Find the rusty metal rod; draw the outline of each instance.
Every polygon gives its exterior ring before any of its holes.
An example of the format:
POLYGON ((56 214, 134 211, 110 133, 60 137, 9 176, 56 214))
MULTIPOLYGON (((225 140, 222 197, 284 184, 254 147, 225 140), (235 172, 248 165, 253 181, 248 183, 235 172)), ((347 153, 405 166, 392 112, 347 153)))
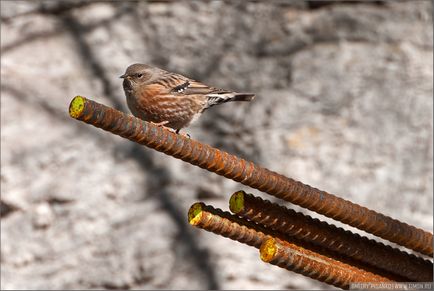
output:
POLYGON ((213 207, 202 203, 195 203, 190 208, 188 214, 188 219, 190 224, 195 226, 254 247, 259 248, 264 241, 271 237, 279 239, 293 245, 293 248, 300 247, 313 253, 331 258, 333 262, 339 264, 342 262, 346 267, 351 266, 361 271, 371 274, 375 274, 393 281, 402 282, 408 281, 408 279, 388 273, 374 267, 374 268, 361 264, 356 260, 345 258, 338 254, 322 247, 315 245, 310 242, 297 239, 297 238, 280 233, 256 223, 213 207))
POLYGON ((268 233, 263 231, 263 229, 255 224, 244 220, 220 209, 218 209, 200 202, 192 205, 188 212, 188 222, 192 225, 237 241, 259 249, 262 243, 269 237, 270 237, 268 233))
POLYGON ((368 272, 362 271, 354 267, 321 255, 313 255, 297 247, 275 238, 269 238, 260 246, 260 256, 263 261, 304 275, 312 278, 348 290, 351 283, 360 282, 393 282, 385 278, 368 272))
POLYGON ((289 237, 273 230, 262 226, 254 222, 249 221, 243 218, 209 205, 207 205, 201 202, 197 202, 191 206, 188 212, 188 222, 192 225, 237 241, 259 249, 262 243, 269 237, 274 237, 289 243, 299 244, 301 246, 307 248, 312 248, 316 250, 323 250, 307 242, 303 242, 295 238, 289 237))
POLYGON ((238 217, 229 213, 202 203, 196 203, 191 206, 188 215, 189 223, 195 226, 249 245, 258 248, 270 239, 278 242, 282 244, 296 255, 301 257, 294 261, 294 266, 286 267, 290 270, 338 287, 346 288, 352 282, 393 282, 386 278, 355 267, 334 259, 322 255, 316 252, 295 244, 291 241, 285 241, 283 236, 261 226, 238 217))
POLYGON ((382 238, 430 256, 433 254, 433 238, 431 233, 407 224, 330 194, 284 176, 227 153, 162 128, 80 96, 76 96, 71 102, 69 109, 70 116, 74 118, 154 149, 236 181, 274 196, 301 206, 378 236, 382 238))
MULTIPOLYGON (((275 231, 265 229, 261 226, 231 214, 202 203, 195 203, 190 208, 188 214, 188 219, 190 224, 203 229, 255 247, 260 248, 269 239, 279 242, 284 245, 286 249, 293 253, 294 259, 294 265, 287 267, 288 269, 320 281, 340 287, 345 288, 352 282, 392 282, 389 279, 355 267, 295 244, 290 241, 285 241, 282 236, 278 237, 274 237, 275 231)), ((261 258, 263 253, 261 249, 261 258)))
POLYGON ((380 268, 389 272, 403 277, 411 281, 428 282, 433 281, 433 265, 431 262, 359 235, 303 214, 255 196, 248 194, 243 191, 238 191, 233 194, 230 199, 229 206, 230 210, 235 214, 246 218, 252 221, 289 236, 293 236, 298 239, 310 242, 319 246, 360 261, 369 265, 380 268))

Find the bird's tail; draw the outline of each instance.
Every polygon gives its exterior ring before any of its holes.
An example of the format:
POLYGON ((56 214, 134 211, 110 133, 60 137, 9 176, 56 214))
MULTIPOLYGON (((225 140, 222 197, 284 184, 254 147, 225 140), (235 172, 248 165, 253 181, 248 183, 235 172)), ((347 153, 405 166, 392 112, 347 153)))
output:
POLYGON ((250 101, 254 99, 255 95, 250 93, 236 93, 235 92, 234 97, 230 98, 231 100, 229 101, 250 101))
POLYGON ((208 94, 207 97, 208 97, 207 104, 206 108, 208 108, 215 105, 227 102, 236 101, 250 101, 254 99, 255 95, 250 93, 244 93, 226 92, 228 93, 208 94))

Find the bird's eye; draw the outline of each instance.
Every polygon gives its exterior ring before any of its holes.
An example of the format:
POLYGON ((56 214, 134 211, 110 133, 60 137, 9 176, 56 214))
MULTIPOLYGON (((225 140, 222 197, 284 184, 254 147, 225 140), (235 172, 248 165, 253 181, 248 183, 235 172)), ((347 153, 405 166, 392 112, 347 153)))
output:
POLYGON ((138 79, 139 78, 142 78, 144 76, 142 75, 144 74, 141 73, 137 74, 138 79))

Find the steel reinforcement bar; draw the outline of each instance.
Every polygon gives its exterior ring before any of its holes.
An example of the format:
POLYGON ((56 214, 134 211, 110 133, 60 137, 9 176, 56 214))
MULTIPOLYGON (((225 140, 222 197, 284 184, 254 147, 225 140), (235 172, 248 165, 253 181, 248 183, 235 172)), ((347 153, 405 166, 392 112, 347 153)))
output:
POLYGON ((151 148, 241 183, 269 194, 281 199, 288 201, 388 240, 429 256, 433 255, 433 237, 431 233, 425 231, 364 207, 279 174, 228 153, 175 133, 165 128, 157 126, 93 101, 81 96, 76 96, 71 102, 69 109, 69 116, 151 148))
POLYGON ((315 244, 321 247, 338 253, 405 278, 410 281, 428 282, 433 281, 433 264, 429 261, 419 257, 407 253, 351 232, 295 211, 256 196, 241 191, 237 191, 231 196, 229 206, 230 210, 235 214, 270 229, 288 236, 296 238, 300 240, 315 244))
POLYGON ((394 282, 391 280, 382 276, 332 258, 284 239, 281 235, 277 234, 271 230, 265 229, 261 226, 203 203, 195 203, 191 207, 188 213, 188 220, 191 225, 260 249, 260 256, 263 261, 282 267, 294 272, 302 274, 316 280, 345 289, 348 289, 351 283, 358 282, 394 282))

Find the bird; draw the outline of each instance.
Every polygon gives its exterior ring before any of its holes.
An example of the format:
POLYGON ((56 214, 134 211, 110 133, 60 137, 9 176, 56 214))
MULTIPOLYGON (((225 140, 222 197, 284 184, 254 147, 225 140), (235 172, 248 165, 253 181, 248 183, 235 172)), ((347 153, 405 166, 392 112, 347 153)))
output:
POLYGON ((128 66, 124 74, 119 77, 123 79, 123 87, 126 97, 127 104, 132 114, 141 119, 152 123, 156 125, 170 128, 177 133, 183 128, 187 127, 197 120, 203 112, 212 106, 232 101, 250 101, 255 98, 255 94, 249 93, 239 93, 209 86, 177 73, 169 72, 154 66, 136 63, 128 66))

